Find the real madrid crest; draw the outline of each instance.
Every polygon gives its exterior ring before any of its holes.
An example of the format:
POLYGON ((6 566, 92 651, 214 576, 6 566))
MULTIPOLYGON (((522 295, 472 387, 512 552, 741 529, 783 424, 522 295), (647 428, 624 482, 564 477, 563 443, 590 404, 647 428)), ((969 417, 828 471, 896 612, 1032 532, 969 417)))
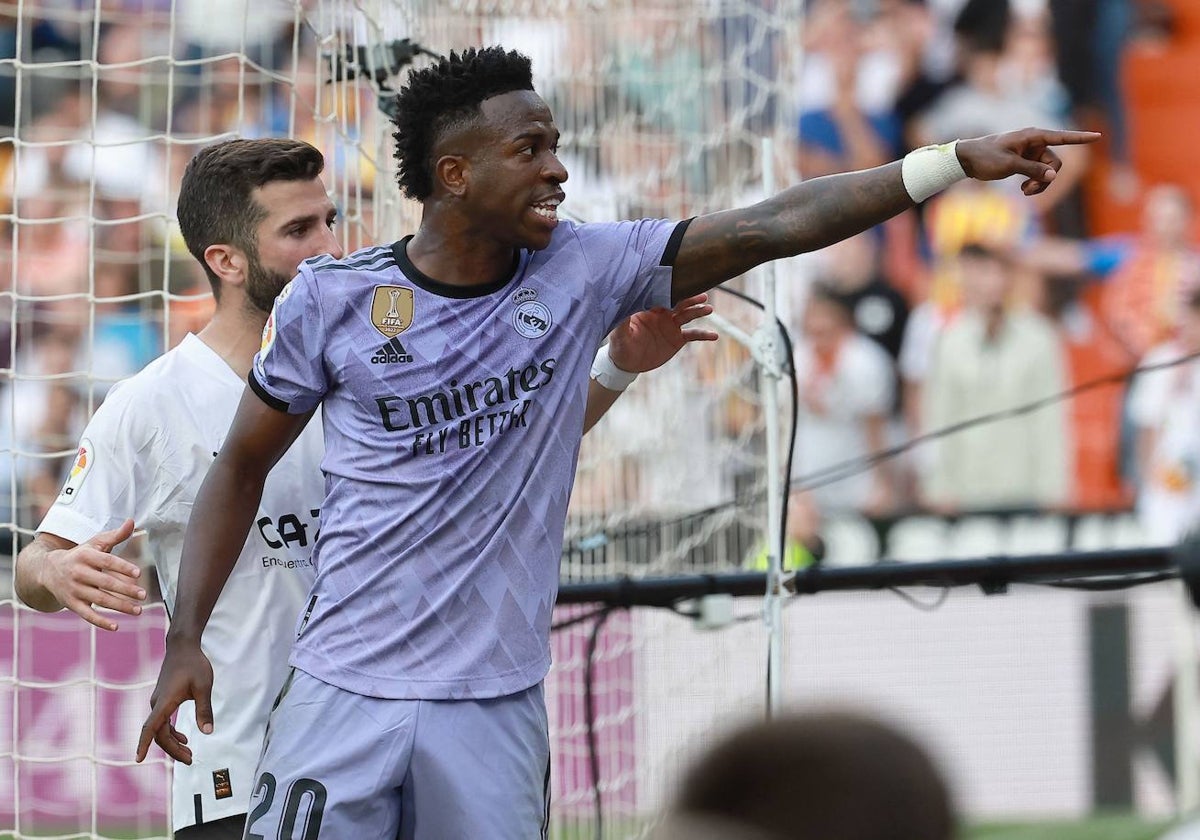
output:
POLYGON ((395 286, 376 286, 371 307, 371 320, 376 329, 385 337, 391 338, 408 329, 412 324, 414 308, 414 294, 411 288, 395 286))
POLYGON ((519 334, 526 338, 533 339, 542 337, 551 327, 553 320, 552 313, 548 307, 536 299, 538 293, 533 289, 524 287, 517 290, 512 297, 513 302, 517 304, 512 316, 512 323, 519 334))

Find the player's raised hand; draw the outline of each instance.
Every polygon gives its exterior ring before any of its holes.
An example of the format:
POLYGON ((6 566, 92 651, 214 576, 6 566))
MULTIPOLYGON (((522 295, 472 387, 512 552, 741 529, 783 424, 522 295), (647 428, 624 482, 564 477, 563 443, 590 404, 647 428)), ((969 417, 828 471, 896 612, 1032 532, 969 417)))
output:
POLYGON ((133 520, 128 519, 117 528, 97 534, 85 542, 68 549, 53 550, 46 553, 38 571, 38 581, 61 605, 100 629, 116 631, 119 624, 94 609, 100 607, 131 615, 140 614, 146 593, 138 583, 141 571, 138 566, 111 553, 113 548, 130 537, 134 529, 133 520))
POLYGON ((1025 129, 958 141, 956 149, 958 159, 968 177, 986 181, 1003 179, 1013 175, 1026 176, 1020 187, 1025 195, 1031 196, 1042 192, 1052 183, 1063 163, 1053 150, 1054 146, 1089 144, 1098 140, 1102 136, 1098 132, 1051 130, 1036 128, 1025 129))
POLYGON ((141 729, 135 760, 141 762, 146 757, 152 740, 172 758, 185 764, 191 764, 192 756, 186 737, 172 726, 171 717, 185 700, 194 700, 197 726, 206 735, 213 731, 213 717, 211 699, 213 676, 211 665, 197 641, 173 640, 169 637, 158 680, 151 698, 151 712, 141 729))
POLYGON ((714 341, 719 338, 715 331, 685 327, 696 320, 713 313, 706 293, 682 299, 673 309, 659 308, 636 313, 617 327, 611 334, 609 348, 610 358, 617 367, 630 373, 640 373, 655 369, 670 361, 686 344, 696 341, 714 341))

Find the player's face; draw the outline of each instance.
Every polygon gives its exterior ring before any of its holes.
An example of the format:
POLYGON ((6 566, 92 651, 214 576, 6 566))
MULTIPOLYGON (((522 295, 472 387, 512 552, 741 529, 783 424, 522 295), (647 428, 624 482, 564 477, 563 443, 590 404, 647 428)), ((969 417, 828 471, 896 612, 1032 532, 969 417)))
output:
POLYGON ((344 252, 332 230, 336 215, 336 209, 327 195, 320 178, 309 181, 272 181, 255 190, 252 197, 268 215, 257 227, 257 258, 250 256, 246 284, 247 297, 258 310, 269 312, 278 293, 296 273, 300 262, 325 253, 340 259, 344 252))
POLYGON ((565 197, 561 186, 567 179, 568 173, 557 156, 559 133, 547 104, 533 91, 515 91, 486 99, 480 108, 483 116, 478 145, 470 157, 471 179, 469 196, 470 211, 479 226, 504 244, 537 250, 547 247, 558 221, 557 208, 565 197))

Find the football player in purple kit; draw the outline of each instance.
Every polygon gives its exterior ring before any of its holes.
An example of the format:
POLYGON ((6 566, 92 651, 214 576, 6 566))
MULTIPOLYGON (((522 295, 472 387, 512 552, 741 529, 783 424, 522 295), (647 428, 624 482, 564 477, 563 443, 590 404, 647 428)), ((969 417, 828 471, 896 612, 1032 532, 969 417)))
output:
POLYGON ((307 262, 279 296, 231 431, 198 496, 186 534, 177 606, 151 711, 137 749, 142 759, 152 738, 171 755, 183 755, 168 719, 181 702, 194 698, 200 729, 211 729, 211 674, 198 640, 247 530, 264 478, 316 406, 323 406, 326 491, 316 555, 317 574, 292 653, 292 671, 270 720, 246 836, 288 836, 302 826, 306 837, 525 838, 544 836, 548 825, 549 744, 542 681, 550 665, 549 634, 565 518, 590 386, 620 385, 620 371, 594 348, 629 314, 684 300, 767 261, 822 247, 894 216, 965 176, 989 181, 1019 174, 1029 196, 1049 187, 1061 163, 1050 146, 1094 141, 1093 133, 1030 129, 920 149, 885 167, 805 181, 753 206, 681 221, 647 220, 579 225, 557 218, 567 174, 556 155, 559 134, 547 104, 534 92, 529 59, 495 46, 463 51, 412 73, 397 98, 396 151, 401 189, 424 206, 416 234, 350 255, 307 262))

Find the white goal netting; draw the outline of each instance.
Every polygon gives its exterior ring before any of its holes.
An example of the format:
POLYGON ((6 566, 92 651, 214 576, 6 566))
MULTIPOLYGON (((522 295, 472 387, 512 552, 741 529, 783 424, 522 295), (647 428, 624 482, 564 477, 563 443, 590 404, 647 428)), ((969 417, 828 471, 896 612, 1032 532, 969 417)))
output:
MULTIPOLYGON (((72 466, 78 434, 113 382, 130 374, 204 324, 212 308, 206 281, 184 248, 173 219, 179 176, 195 150, 222 137, 284 135, 310 140, 327 155, 325 179, 339 209, 338 233, 348 249, 397 238, 413 227, 417 213, 393 188, 390 133, 378 99, 414 43, 434 52, 497 42, 532 55, 539 90, 554 109, 561 130, 570 212, 586 220, 644 216, 684 217, 758 196, 760 138, 787 134, 793 118, 789 92, 800 0, 739 0, 735 2, 428 2, 424 0, 275 0, 30 0, 0 7, 0 521, 0 836, 149 837, 167 834, 169 766, 157 749, 145 766, 130 760, 162 649, 165 615, 157 605, 113 635, 96 632, 68 613, 45 615, 18 606, 11 592, 11 564, 72 466)), ((735 493, 762 489, 762 427, 754 369, 744 348, 728 343, 691 350, 668 369, 643 378, 584 445, 564 579, 737 567, 760 533, 761 508, 730 506, 662 528, 646 523, 728 503, 735 493)), ((594 763, 599 765, 605 836, 636 835, 652 817, 673 770, 659 766, 683 744, 659 743, 653 758, 640 746, 656 726, 643 698, 646 644, 667 631, 649 631, 634 615, 610 617, 596 645, 591 701, 583 697, 590 622, 555 634, 556 669, 548 685, 555 751, 554 837, 584 836, 596 827, 594 763)), ((726 686, 725 709, 761 703, 761 674, 726 686)), ((724 313, 752 329, 758 314, 729 300, 724 313)))

